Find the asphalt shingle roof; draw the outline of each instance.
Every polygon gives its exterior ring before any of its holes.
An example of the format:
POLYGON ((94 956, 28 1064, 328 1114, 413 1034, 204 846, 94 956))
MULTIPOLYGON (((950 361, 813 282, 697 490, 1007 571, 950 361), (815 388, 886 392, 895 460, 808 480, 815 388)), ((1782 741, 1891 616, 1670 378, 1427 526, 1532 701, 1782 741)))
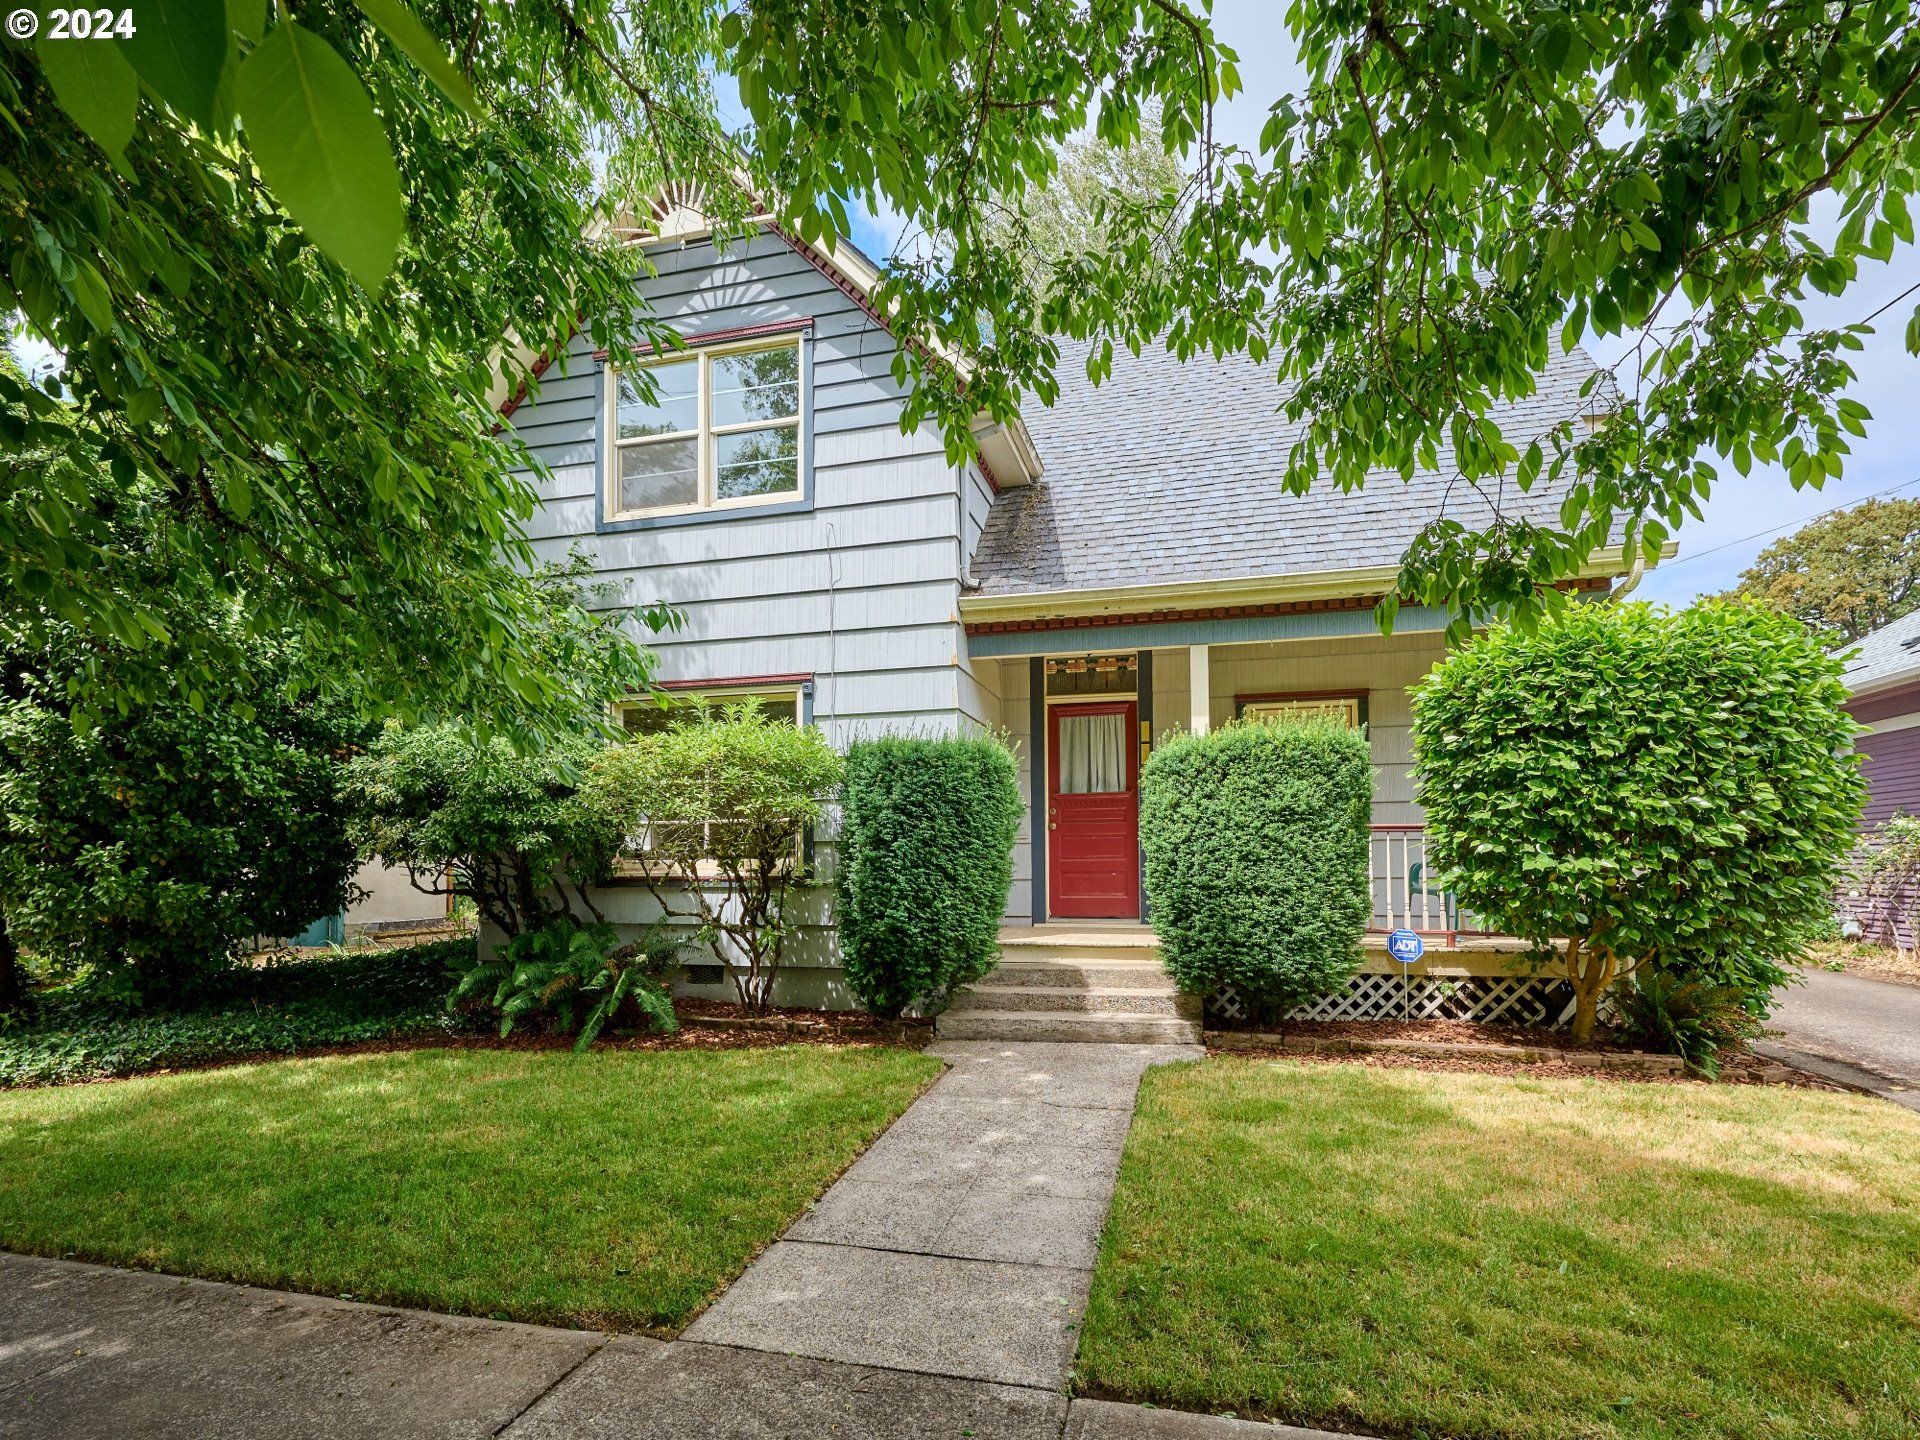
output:
MULTIPOLYGON (((1024 415, 1046 471, 1035 485, 1001 492, 991 510, 973 567, 983 594, 1013 594, 1264 576, 1393 565, 1420 528, 1442 511, 1470 525, 1492 520, 1497 485, 1484 492, 1451 477, 1450 457, 1442 453, 1442 471, 1418 473, 1410 483, 1385 470, 1349 494, 1324 481, 1303 497, 1281 488, 1287 454, 1301 429, 1276 414, 1280 391, 1271 370, 1240 357, 1181 362, 1162 351, 1116 355, 1112 376, 1096 388, 1085 379, 1084 351, 1062 347, 1060 395, 1051 409, 1030 404, 1024 415)), ((1494 412, 1507 438, 1520 445, 1588 405, 1579 390, 1595 365, 1578 349, 1550 364, 1534 396, 1494 412)), ((1501 497, 1503 513, 1556 522, 1560 493, 1541 484, 1526 496, 1509 480, 1501 497)))
POLYGON ((1920 667, 1920 612, 1914 612, 1870 633, 1848 649, 1858 649, 1858 654, 1847 663, 1844 679, 1849 688, 1855 689, 1876 684, 1920 667))

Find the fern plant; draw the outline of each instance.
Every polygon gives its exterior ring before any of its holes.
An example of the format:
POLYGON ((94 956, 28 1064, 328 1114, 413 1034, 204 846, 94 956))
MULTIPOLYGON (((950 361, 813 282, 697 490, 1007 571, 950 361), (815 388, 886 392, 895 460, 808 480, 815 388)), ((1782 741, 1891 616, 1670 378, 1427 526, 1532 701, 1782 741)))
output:
POLYGON ((1636 1040, 1681 1056, 1689 1068, 1711 1079, 1718 1075, 1720 1050, 1758 1036, 1762 1024, 1749 1010, 1739 987, 1718 984, 1657 969, 1637 971, 1630 984, 1617 987, 1612 998, 1624 1032, 1636 1040))
POLYGON ((588 1049, 623 1003, 631 999, 657 1033, 672 1033, 678 1028, 667 985, 677 964, 677 946, 657 927, 635 942, 616 947, 611 925, 578 927, 566 920, 559 920, 513 938, 494 959, 477 965, 462 977, 446 1001, 450 1010, 492 991, 490 1003, 500 1014, 500 1034, 504 1039, 519 1022, 549 1015, 556 1034, 578 1033, 577 1051, 588 1049))

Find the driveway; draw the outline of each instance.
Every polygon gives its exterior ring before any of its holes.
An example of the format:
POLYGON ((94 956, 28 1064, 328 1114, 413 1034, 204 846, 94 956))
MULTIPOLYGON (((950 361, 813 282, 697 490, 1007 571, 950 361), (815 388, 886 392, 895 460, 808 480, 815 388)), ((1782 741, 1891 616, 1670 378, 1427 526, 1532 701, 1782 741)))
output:
POLYGON ((1805 984, 1785 991, 1779 1008, 1768 1023, 1769 1030, 1779 1032, 1754 1048, 1818 1073, 1871 1090, 1909 1108, 1920 1110, 1920 988, 1820 970, 1805 971, 1805 984))

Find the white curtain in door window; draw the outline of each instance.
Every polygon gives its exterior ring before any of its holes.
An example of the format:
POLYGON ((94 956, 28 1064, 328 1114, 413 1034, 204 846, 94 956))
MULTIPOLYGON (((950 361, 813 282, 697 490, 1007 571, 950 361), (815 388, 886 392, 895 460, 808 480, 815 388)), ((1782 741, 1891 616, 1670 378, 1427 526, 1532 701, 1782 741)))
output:
POLYGON ((1126 716, 1119 713, 1087 716, 1062 715, 1059 727, 1060 752, 1059 767, 1061 794, 1075 794, 1123 792, 1127 789, 1126 716))

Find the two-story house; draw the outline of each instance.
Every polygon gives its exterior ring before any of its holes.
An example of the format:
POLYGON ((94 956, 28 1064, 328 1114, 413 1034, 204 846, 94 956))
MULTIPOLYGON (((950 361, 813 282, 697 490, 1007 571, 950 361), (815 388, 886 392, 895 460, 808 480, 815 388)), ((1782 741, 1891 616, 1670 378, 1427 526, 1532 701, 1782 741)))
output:
MULTIPOLYGON (((1170 731, 1307 708, 1366 727, 1379 775, 1374 809, 1376 925, 1432 931, 1443 956, 1461 921, 1423 875, 1410 763, 1408 687, 1444 656, 1442 610, 1403 607, 1391 637, 1378 634, 1372 613, 1411 537, 1438 513, 1484 520, 1494 500, 1444 473, 1375 476, 1362 491, 1287 495, 1280 482, 1294 430, 1279 416, 1273 375, 1250 362, 1118 356, 1112 377, 1096 388, 1069 355, 1057 400, 1004 427, 979 423, 976 455, 952 464, 932 427, 901 433, 902 390, 890 373, 897 340, 871 299, 875 269, 849 245, 825 254, 767 224, 752 240, 717 248, 697 216, 683 208, 665 216, 637 292, 686 338, 685 354, 598 355, 581 339, 506 414, 548 469, 532 534, 553 559, 580 546, 628 603, 670 602, 685 612, 685 627, 654 639, 666 685, 691 697, 760 696, 775 713, 819 726, 835 744, 888 731, 998 730, 1017 748, 1028 805, 1006 914, 1010 947, 1081 940, 1095 957, 1149 954, 1136 824, 1141 760, 1170 731), (656 397, 643 401, 630 376, 650 368, 656 397)), ((787 1004, 847 1003, 835 966, 828 892, 815 893, 779 995, 787 1004)), ((1591 362, 1577 352, 1552 363, 1531 401, 1497 417, 1512 438, 1580 413, 1591 362)), ((1508 515, 1552 517, 1559 497, 1507 487, 1498 500, 1508 515)), ((638 886, 600 902, 618 922, 641 923, 651 903, 638 886)), ((1602 592, 1625 567, 1615 550, 1578 584, 1602 592)), ((692 993, 726 995, 717 966, 690 968, 692 993)), ((1467 959, 1459 974, 1500 975, 1499 966, 1467 959)), ((823 869, 832 866, 830 833, 818 845, 823 869)))

